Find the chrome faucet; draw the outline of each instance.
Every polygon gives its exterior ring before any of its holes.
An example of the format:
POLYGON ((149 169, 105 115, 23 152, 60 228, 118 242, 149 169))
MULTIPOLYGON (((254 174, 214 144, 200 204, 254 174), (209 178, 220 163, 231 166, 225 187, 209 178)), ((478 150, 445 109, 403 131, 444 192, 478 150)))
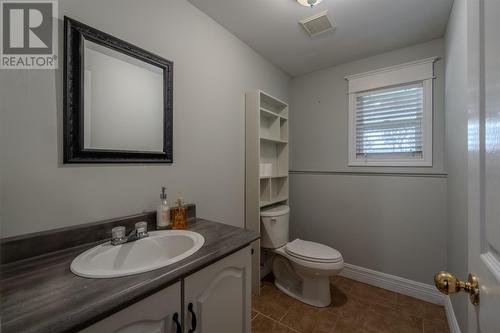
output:
POLYGON ((126 228, 123 226, 119 226, 112 229, 112 233, 111 244, 115 246, 118 245, 138 240, 149 236, 147 230, 147 222, 137 222, 133 231, 126 235, 126 228))

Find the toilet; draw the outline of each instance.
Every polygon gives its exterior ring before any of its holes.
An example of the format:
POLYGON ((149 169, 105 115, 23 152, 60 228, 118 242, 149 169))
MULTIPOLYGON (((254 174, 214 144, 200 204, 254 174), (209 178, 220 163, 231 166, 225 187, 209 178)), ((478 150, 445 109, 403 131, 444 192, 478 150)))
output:
POLYGON ((261 242, 261 247, 269 249, 275 254, 273 258, 272 271, 275 277, 275 284, 278 289, 290 296, 307 304, 318 307, 326 307, 331 304, 330 287, 330 277, 337 275, 343 269, 343 259, 340 252, 323 244, 299 239, 288 242, 289 230, 289 216, 290 208, 284 204, 261 210, 262 235, 261 242))

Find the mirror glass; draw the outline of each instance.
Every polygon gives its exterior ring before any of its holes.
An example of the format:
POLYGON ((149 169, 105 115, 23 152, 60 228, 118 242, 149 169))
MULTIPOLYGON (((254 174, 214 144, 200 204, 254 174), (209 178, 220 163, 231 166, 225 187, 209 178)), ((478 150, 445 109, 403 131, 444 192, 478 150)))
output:
POLYGON ((84 68, 83 99, 84 105, 83 120, 84 124, 83 143, 84 149, 153 152, 162 152, 164 135, 164 97, 163 72, 161 68, 93 42, 88 40, 84 40, 84 68))

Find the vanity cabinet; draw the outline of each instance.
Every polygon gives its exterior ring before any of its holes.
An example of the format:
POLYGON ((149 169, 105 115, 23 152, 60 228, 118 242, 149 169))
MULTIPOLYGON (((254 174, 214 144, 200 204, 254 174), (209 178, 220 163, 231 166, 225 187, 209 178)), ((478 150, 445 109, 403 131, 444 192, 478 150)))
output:
POLYGON ((218 261, 188 276, 182 280, 96 323, 79 333, 226 333, 250 333, 251 297, 251 254, 250 245, 241 250, 218 261))
POLYGON ((181 333, 181 281, 174 284, 100 321, 85 329, 79 333, 101 333, 105 332, 110 333, 181 333))
POLYGON ((251 259, 250 246, 231 255, 185 278, 184 283, 184 290, 185 332, 193 332, 188 330, 196 327, 195 333, 236 333, 241 332, 250 333, 251 297, 251 259))

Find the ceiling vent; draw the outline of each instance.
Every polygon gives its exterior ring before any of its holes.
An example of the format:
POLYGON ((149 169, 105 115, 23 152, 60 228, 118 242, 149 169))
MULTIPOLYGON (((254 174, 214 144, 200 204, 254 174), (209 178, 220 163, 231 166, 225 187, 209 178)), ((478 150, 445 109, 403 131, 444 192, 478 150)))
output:
POLYGON ((317 14, 299 21, 299 22, 308 34, 312 37, 314 37, 325 32, 335 29, 335 23, 330 21, 327 15, 327 10, 317 14))

